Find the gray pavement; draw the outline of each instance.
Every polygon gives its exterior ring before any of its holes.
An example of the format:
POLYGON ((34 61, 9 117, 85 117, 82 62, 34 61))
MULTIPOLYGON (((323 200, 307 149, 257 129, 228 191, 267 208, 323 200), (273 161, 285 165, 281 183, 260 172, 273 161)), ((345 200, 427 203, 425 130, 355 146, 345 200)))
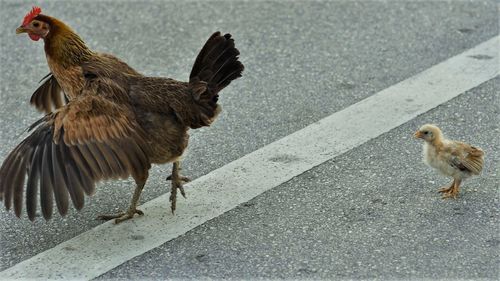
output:
MULTIPOLYGON (((154 250, 128 262, 106 274, 102 278, 270 278, 494 278, 499 276, 498 197, 498 154, 492 149, 498 146, 498 79, 494 79, 405 125, 294 179, 154 250), (420 143, 411 139, 411 132, 421 124, 429 121, 440 124, 449 136, 473 142, 488 152, 484 176, 466 182, 463 195, 458 201, 442 202, 435 190, 447 180, 425 167, 420 160, 420 143)), ((244 77, 223 91, 221 99, 224 111, 213 127, 193 131, 182 173, 196 178, 432 66, 498 34, 498 8, 494 1, 362 2, 343 1, 309 2, 260 2, 222 1, 168 2, 156 1, 144 3, 128 2, 85 3, 41 2, 42 9, 72 26, 92 48, 117 55, 145 74, 186 80, 195 56, 208 36, 215 30, 232 33, 246 68, 244 77)), ((1 160, 21 139, 17 135, 40 116, 27 102, 39 79, 48 72, 42 46, 14 33, 32 2, 2 1, 0 12, 4 24, 0 26, 0 94, 1 160)), ((132 189, 132 181, 104 182, 80 213, 72 212, 65 218, 56 217, 47 223, 40 219, 33 223, 15 218, 12 213, 0 210, 0 271, 100 224, 93 217, 127 207, 132 189)), ((153 168, 143 196, 143 202, 165 193, 169 187, 164 180, 170 165, 153 168)), ((182 213, 182 198, 177 210, 182 213)))
POLYGON ((498 89, 500 78, 496 78, 465 94, 345 154, 335 158, 212 220, 180 237, 123 264, 97 279, 137 279, 145 276, 154 279, 165 277, 176 279, 222 278, 241 279, 263 278, 268 279, 400 279, 419 278, 442 279, 494 279, 500 275, 499 264, 500 237, 498 232, 500 205, 498 190, 500 179, 498 168, 500 153, 495 148, 500 146, 498 115, 500 109, 497 96, 490 94, 498 89), (440 124, 449 137, 472 142, 485 150, 488 156, 482 176, 465 182, 459 200, 442 200, 437 188, 450 182, 432 170, 421 161, 421 142, 412 138, 412 134, 420 125, 428 122, 440 124), (491 107, 483 106, 497 103, 491 107))

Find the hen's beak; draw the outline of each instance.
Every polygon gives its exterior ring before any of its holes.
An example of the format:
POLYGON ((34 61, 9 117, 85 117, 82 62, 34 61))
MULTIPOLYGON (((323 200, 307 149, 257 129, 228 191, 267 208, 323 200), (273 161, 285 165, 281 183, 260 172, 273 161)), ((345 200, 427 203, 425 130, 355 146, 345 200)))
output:
POLYGON ((418 130, 414 133, 414 137, 417 138, 423 138, 423 137, 422 133, 418 130))
POLYGON ((21 26, 16 29, 16 34, 19 34, 28 32, 28 29, 24 28, 26 27, 21 26))

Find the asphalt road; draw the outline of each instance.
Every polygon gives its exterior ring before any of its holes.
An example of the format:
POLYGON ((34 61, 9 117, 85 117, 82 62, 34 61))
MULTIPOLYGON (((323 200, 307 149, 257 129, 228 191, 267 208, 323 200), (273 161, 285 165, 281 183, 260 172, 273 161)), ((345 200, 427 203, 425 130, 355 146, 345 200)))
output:
POLYGON ((217 279, 229 277, 247 279, 259 278, 296 279, 404 279, 413 278, 446 279, 462 279, 495 278, 499 273, 499 206, 498 189, 500 182, 498 167, 500 155, 494 151, 500 144, 498 120, 499 105, 485 109, 484 104, 498 102, 491 93, 498 90, 499 77, 486 83, 466 94, 446 103, 430 112, 339 157, 333 159, 270 191, 182 236, 127 262, 97 279, 136 279, 146 276, 156 280, 164 277, 184 279, 196 279, 207 277, 217 279), (432 171, 421 162, 421 144, 411 136, 414 129, 427 122, 441 124, 450 137, 472 141, 488 152, 488 160, 482 177, 466 181, 460 199, 443 201, 436 189, 450 182, 432 171), (478 107, 482 110, 478 124, 478 107), (464 132, 475 132, 474 137, 464 132), (462 130, 456 132, 457 124, 462 130), (479 138, 477 132, 483 132, 479 138))
MULTIPOLYGON (((323 164, 194 229, 186 234, 123 264, 98 278, 105 279, 173 278, 186 279, 213 278, 316 279, 407 278, 496 279, 500 276, 499 197, 499 125, 499 82, 496 78, 371 141, 323 164), (449 137, 474 143, 486 151, 487 159, 483 175, 466 182, 459 200, 443 201, 435 190, 448 181, 425 166, 420 159, 421 143, 411 138, 412 132, 426 122, 438 123, 449 137)), ((224 112, 212 127, 193 131, 190 144, 183 163, 183 174, 196 178, 399 82, 498 34, 498 6, 494 1, 358 2, 347 1, 245 2, 238 1, 152 2, 85 2, 40 2, 45 13, 65 21, 79 33, 91 48, 117 55, 145 74, 186 80, 195 56, 209 35, 216 30, 232 33, 246 68, 244 76, 222 92, 221 102, 224 112)), ((48 72, 41 42, 34 43, 25 36, 15 36, 15 31, 32 2, 2 1, 0 12, 4 24, 0 25, 0 100, 0 160, 23 138, 17 136, 41 115, 28 105, 29 98, 39 80, 48 72)), ((0 210, 0 271, 40 253, 99 224, 94 218, 99 214, 113 212, 128 206, 133 187, 132 180, 100 183, 96 196, 89 199, 81 212, 72 211, 66 218, 55 216, 50 222, 19 220, 11 213, 0 210)), ((153 199, 169 190, 165 177, 170 169, 169 164, 152 169, 141 201, 153 199)), ((183 212, 180 198, 177 211, 183 212)))

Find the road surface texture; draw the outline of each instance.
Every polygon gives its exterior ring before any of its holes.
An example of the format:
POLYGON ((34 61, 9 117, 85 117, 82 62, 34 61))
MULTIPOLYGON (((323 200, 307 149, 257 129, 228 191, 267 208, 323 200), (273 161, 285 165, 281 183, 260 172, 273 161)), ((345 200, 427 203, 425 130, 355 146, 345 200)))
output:
MULTIPOLYGON (((100 280, 163 279, 476 279, 497 280, 500 276, 499 196, 500 126, 500 80, 498 76, 484 81, 429 110, 313 167, 198 226, 193 225, 188 232, 144 251, 138 256, 122 260, 112 269, 86 276, 100 280), (442 200, 437 190, 449 180, 424 165, 421 160, 421 142, 412 138, 413 132, 424 123, 437 123, 448 137, 473 143, 487 152, 483 175, 465 182, 458 200, 442 200)), ((221 93, 222 114, 213 126, 192 131, 189 148, 184 157, 183 174, 197 179, 329 116, 348 108, 388 88, 498 36, 499 7, 496 1, 162 1, 137 2, 127 1, 91 2, 39 1, 44 13, 59 18, 75 29, 91 48, 116 55, 144 74, 186 80, 198 51, 209 36, 216 30, 232 33, 246 68, 242 79, 237 80, 221 93)), ((24 138, 23 130, 42 115, 29 105, 29 99, 39 80, 48 72, 42 43, 14 33, 33 3, 24 1, 0 1, 0 71, 0 161, 24 138)), ((6 271, 79 235, 84 235, 102 223, 94 218, 100 214, 114 212, 128 207, 134 185, 132 180, 100 182, 95 196, 87 199, 83 211, 71 210, 65 218, 56 215, 47 223, 40 216, 33 222, 0 208, 0 271, 6 271)), ((147 202, 169 191, 170 183, 164 180, 171 170, 170 164, 152 168, 141 202, 147 202)), ((176 217, 181 215, 198 190, 186 186, 187 199, 179 198, 176 217)), ((471 60, 500 65, 498 58, 477 53, 471 60)), ((397 114, 397 107, 390 103, 379 108, 381 115, 397 114)), ((315 146, 325 141, 312 135, 309 144, 315 146)), ((119 258, 111 257, 95 261, 96 266, 119 258)), ((149 235, 146 231, 133 237, 139 242, 149 235)), ((454 78, 441 72, 439 79, 445 81, 454 78)), ((349 121, 357 125, 357 115, 349 121)), ((332 127, 328 132, 334 135, 338 132, 332 127)))

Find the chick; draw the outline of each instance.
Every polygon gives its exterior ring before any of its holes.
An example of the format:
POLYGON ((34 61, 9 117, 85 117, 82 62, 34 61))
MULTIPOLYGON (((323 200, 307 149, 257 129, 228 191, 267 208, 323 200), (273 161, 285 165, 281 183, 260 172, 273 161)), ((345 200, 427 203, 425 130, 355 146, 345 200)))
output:
POLYGON ((415 138, 422 138, 425 142, 423 148, 423 159, 426 164, 433 168, 437 169, 441 173, 454 179, 450 186, 445 186, 438 191, 443 194, 443 199, 452 197, 456 198, 459 192, 459 187, 462 181, 471 176, 480 174, 483 167, 484 157, 484 153, 481 149, 462 142, 450 140, 446 139, 438 127, 427 123, 414 133, 415 138))

